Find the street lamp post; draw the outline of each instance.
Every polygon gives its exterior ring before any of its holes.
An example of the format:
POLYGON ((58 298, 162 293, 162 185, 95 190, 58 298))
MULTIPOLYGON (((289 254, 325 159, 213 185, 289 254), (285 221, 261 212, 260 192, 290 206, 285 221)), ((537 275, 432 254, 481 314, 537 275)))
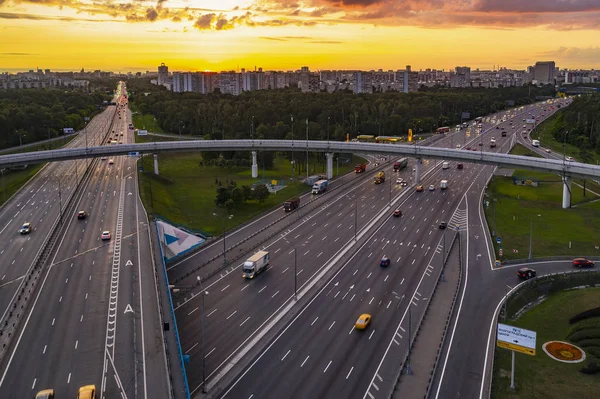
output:
MULTIPOLYGON (((222 221, 223 241, 223 265, 227 265, 226 252, 226 239, 225 220, 225 216, 222 217, 222 221)), ((213 216, 219 217, 219 215, 213 212, 213 216)), ((229 215, 228 219, 232 219, 234 215, 229 215)))
POLYGON ((2 176, 2 201, 4 204, 5 198, 5 194, 4 179, 3 175, 5 170, 5 168, 1 168, 3 169, 0 169, 0 172, 2 176))
POLYGON ((201 303, 202 311, 202 392, 205 393, 207 392, 206 387, 206 371, 205 373, 206 366, 205 362, 206 358, 206 336, 205 332, 206 328, 205 323, 205 296, 208 295, 208 291, 204 291, 202 286, 202 282, 200 276, 197 276, 197 279, 200 283, 202 299, 201 303))
POLYGON ((309 128, 308 117, 306 120, 306 177, 308 182, 309 172, 309 164, 308 155, 309 155, 308 148, 309 132, 309 128))
POLYGON ((60 179, 58 180, 59 202, 59 223, 62 224, 62 205, 61 190, 60 179))
POLYGON ((292 114, 291 119, 291 126, 292 146, 292 155, 291 153, 292 159, 292 182, 294 182, 295 178, 295 160, 293 148, 294 146, 294 118, 292 114))
POLYGON ((412 375, 411 364, 411 307, 412 299, 410 303, 409 301, 408 318, 408 347, 407 366, 407 375, 412 375))
POLYGON ((530 222, 530 232, 529 249, 529 254, 528 259, 532 259, 532 225, 533 221, 531 219, 530 222))
POLYGON ((328 115, 327 122, 327 140, 329 143, 329 130, 330 118, 328 115))
POLYGON ((297 250, 295 244, 294 246, 294 297, 296 301, 297 299, 297 250))
POLYGON ((354 228, 354 237, 355 243, 357 240, 357 201, 354 202, 355 206, 355 210, 354 215, 355 213, 354 228))

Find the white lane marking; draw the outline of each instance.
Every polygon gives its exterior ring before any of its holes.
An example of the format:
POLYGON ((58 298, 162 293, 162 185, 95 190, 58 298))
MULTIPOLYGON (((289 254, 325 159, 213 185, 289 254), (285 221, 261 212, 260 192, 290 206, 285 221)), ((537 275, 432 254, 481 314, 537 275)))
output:
POLYGON ((347 379, 349 378, 353 370, 354 366, 352 366, 347 375, 346 378, 347 379))
POLYGON ((199 309, 197 306, 196 308, 195 308, 190 312, 188 313, 188 317, 189 316, 199 309))
POLYGON ((250 316, 248 316, 240 325, 240 327, 244 325, 250 318, 250 316))
POLYGON ((309 359, 310 355, 308 355, 302 363, 300 367, 303 367, 307 360, 309 359))
POLYGON ((333 321, 328 330, 332 330, 331 329, 335 323, 335 321, 333 321))
POLYGON ((323 373, 325 373, 331 364, 332 362, 332 360, 330 360, 330 361, 324 370, 323 373))
POLYGON ((273 299, 280 291, 279 290, 273 294, 272 297, 273 299))
POLYGON ((198 342, 196 343, 185 352, 185 354, 189 353, 192 350, 197 346, 198 346, 199 343, 198 342))
POLYGON ((206 358, 216 350, 216 347, 214 348, 209 352, 207 354, 205 357, 206 358))
POLYGON ((225 286, 221 291, 222 292, 231 286, 229 285, 225 286))
POLYGON ((282 361, 288 356, 291 351, 291 349, 287 351, 285 355, 281 358, 281 362, 282 361))
POLYGON ((217 311, 217 308, 216 308, 208 314, 207 313, 207 317, 209 317, 217 311))

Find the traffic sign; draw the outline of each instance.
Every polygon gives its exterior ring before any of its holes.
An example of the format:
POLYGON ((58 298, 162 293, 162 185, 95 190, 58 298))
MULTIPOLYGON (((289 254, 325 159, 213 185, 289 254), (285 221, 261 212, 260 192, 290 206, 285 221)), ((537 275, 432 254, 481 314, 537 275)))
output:
POLYGON ((500 323, 498 323, 497 332, 497 345, 500 347, 523 353, 534 356, 536 352, 536 332, 500 323))
POLYGON ((503 250, 501 249, 499 249, 499 256, 502 257, 503 255, 503 250))
POLYGON ((498 267, 502 266, 501 265, 501 261, 500 260, 496 260, 495 262, 495 266, 498 267))
POLYGON ((138 152, 129 152, 128 155, 130 157, 139 157, 140 155, 140 153, 138 152))
POLYGON ((501 242, 501 238, 498 236, 496 241, 497 241, 498 244, 502 243, 501 242))

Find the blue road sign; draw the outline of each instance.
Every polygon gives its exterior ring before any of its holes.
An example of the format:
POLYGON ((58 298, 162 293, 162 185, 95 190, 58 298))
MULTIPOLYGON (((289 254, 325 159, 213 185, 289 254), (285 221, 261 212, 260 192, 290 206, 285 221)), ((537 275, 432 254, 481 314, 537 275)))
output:
POLYGON ((501 238, 499 237, 497 237, 497 243, 500 244, 501 242, 501 238))

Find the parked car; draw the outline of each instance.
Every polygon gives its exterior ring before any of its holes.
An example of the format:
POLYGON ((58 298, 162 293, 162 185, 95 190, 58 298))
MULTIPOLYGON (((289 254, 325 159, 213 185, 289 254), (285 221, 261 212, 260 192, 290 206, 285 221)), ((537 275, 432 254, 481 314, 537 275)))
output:
POLYGON ((594 262, 591 260, 584 258, 576 258, 574 259, 573 260, 573 266, 581 268, 582 267, 594 267, 594 262))
POLYGON ((527 280, 536 276, 536 271, 533 269, 525 267, 526 268, 522 268, 517 271, 517 276, 522 279, 527 280))

